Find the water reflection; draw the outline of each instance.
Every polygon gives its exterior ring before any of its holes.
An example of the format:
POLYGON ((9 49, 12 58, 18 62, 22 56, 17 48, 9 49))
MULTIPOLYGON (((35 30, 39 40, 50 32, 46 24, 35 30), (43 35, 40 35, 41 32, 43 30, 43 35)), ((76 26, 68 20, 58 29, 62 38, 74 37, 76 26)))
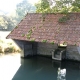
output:
POLYGON ((66 80, 66 67, 65 69, 66 65, 64 62, 64 65, 62 64, 63 62, 58 61, 54 61, 53 59, 53 67, 56 68, 57 68, 57 80, 66 80))
POLYGON ((58 68, 58 75, 57 80, 66 80, 66 69, 64 69, 58 68))
POLYGON ((66 61, 61 62, 52 60, 52 59, 42 57, 36 56, 38 57, 23 59, 21 60, 21 64, 22 64, 18 71, 15 75, 12 80, 80 80, 80 68, 79 70, 80 66, 80 63, 76 62, 66 61), (60 70, 65 69, 66 69, 66 75, 64 76, 62 76, 58 74, 58 70, 60 67, 60 70))
MULTIPOLYGON (((68 61, 59 62, 57 61, 53 61, 53 67, 55 68, 56 67, 62 69, 66 69, 66 76, 64 77, 59 76, 61 75, 57 75, 57 79, 59 80, 80 80, 80 62, 68 61), (62 78, 63 79, 61 79, 61 78, 62 78)), ((58 74, 58 73, 57 72, 57 74, 58 74)))

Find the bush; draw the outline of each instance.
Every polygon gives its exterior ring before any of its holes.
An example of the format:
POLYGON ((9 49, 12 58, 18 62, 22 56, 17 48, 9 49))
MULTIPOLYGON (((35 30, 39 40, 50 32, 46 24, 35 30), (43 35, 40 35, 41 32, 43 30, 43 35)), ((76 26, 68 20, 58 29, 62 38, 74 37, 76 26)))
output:
POLYGON ((2 48, 0 45, 0 53, 3 53, 2 48))
POLYGON ((59 18, 58 22, 65 22, 70 19, 69 18, 68 16, 64 16, 60 18, 59 18))
POLYGON ((16 52, 16 49, 13 47, 9 47, 5 48, 4 52, 7 53, 11 53, 16 52))

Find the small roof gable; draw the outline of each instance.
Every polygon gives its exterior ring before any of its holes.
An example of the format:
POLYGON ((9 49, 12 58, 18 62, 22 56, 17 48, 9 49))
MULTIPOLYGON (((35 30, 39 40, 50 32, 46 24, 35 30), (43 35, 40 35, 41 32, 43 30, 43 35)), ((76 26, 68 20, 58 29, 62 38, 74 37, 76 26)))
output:
POLYGON ((72 13, 68 14, 69 19, 65 20, 67 19, 65 19, 63 17, 66 16, 63 14, 58 14, 50 13, 46 14, 36 13, 28 13, 25 17, 17 26, 17 27, 6 37, 9 38, 20 40, 32 41, 43 42, 47 42, 51 43, 49 42, 59 43, 66 42, 66 43, 75 45, 76 44, 80 44, 80 13, 72 13), (61 21, 62 17, 63 19, 63 21, 66 21, 64 22, 59 22, 60 19, 61 21))

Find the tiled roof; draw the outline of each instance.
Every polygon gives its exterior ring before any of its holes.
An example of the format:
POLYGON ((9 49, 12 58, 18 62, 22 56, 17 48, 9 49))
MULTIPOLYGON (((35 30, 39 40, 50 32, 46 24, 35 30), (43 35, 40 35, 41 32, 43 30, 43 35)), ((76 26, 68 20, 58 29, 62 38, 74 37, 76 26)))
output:
POLYGON ((21 40, 32 41, 36 40, 34 41, 41 42, 53 42, 54 40, 54 43, 68 42, 66 43, 70 44, 74 44, 72 45, 79 44, 80 44, 80 13, 70 13, 69 16, 70 19, 65 22, 59 22, 59 19, 63 17, 61 16, 64 16, 64 14, 60 14, 58 13, 56 14, 52 13, 44 14, 46 15, 39 13, 28 13, 25 17, 17 26, 7 37, 8 38, 16 39, 21 40))

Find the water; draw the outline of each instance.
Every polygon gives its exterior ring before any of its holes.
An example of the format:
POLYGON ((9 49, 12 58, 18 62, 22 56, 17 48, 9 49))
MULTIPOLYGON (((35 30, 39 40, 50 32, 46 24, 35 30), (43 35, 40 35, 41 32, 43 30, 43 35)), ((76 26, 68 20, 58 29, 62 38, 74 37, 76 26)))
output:
POLYGON ((80 63, 78 62, 65 61, 61 62, 52 60, 50 58, 46 58, 37 56, 37 57, 30 58, 24 59, 21 60, 21 65, 19 69, 14 76, 12 80, 80 80, 80 63), (62 69, 66 68, 64 69, 66 69, 66 73, 65 77, 59 77, 58 72, 58 68, 60 67, 62 69))

